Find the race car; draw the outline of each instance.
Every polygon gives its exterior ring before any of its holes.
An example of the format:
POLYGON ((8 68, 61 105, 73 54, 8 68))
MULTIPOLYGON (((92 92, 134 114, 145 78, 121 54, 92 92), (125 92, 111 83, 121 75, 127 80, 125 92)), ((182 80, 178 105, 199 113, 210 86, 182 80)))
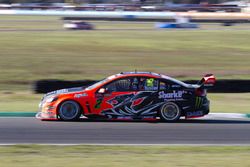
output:
POLYGON ((94 28, 95 27, 91 24, 87 22, 79 21, 72 21, 67 23, 66 23, 62 26, 65 28, 71 30, 93 30, 94 28))
POLYGON ((92 119, 121 120, 156 120, 160 118, 161 120, 171 122, 179 120, 181 117, 190 118, 203 116, 209 113, 209 107, 210 103, 207 97, 207 89, 214 85, 216 80, 213 74, 209 74, 205 76, 196 84, 188 84, 165 75, 149 72, 123 72, 118 74, 113 75, 90 86, 85 88, 81 87, 59 90, 48 93, 43 97, 39 105, 39 111, 36 116, 38 119, 45 120, 59 120, 70 121, 79 119, 82 116, 92 119))

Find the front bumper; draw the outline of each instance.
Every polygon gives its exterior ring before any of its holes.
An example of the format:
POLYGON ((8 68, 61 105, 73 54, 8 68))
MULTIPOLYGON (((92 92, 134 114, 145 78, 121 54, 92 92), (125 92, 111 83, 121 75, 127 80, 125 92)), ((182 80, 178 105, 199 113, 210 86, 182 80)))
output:
POLYGON ((43 120, 58 120, 57 116, 53 114, 49 114, 44 112, 38 112, 35 117, 38 119, 43 120))
POLYGON ((37 114, 36 113, 36 118, 42 120, 58 120, 56 109, 56 107, 49 104, 43 103, 45 104, 41 104, 40 102, 39 106, 39 110, 37 114))

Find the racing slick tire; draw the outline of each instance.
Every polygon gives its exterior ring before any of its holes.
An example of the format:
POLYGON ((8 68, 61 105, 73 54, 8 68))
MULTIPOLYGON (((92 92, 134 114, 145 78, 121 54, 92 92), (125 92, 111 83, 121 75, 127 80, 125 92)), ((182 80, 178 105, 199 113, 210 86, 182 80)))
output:
POLYGON ((179 107, 176 103, 170 102, 166 102, 168 103, 163 104, 163 106, 161 107, 159 115, 160 115, 161 120, 165 121, 166 122, 174 122, 178 120, 181 116, 181 111, 179 107))
POLYGON ((60 105, 58 110, 58 114, 61 120, 68 121, 78 120, 80 117, 82 113, 82 111, 78 103, 72 100, 69 100, 62 102, 60 105))

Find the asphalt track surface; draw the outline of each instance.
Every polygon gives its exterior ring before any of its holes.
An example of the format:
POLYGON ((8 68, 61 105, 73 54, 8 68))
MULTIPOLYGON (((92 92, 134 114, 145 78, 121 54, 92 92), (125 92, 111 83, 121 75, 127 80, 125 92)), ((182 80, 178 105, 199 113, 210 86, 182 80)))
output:
POLYGON ((213 120, 209 119, 189 120, 182 120, 177 123, 151 122, 125 122, 118 121, 114 122, 106 121, 92 121, 84 119, 77 122, 49 121, 41 121, 34 118, 0 118, 0 144, 24 144, 28 143, 41 144, 246 144, 250 144, 250 119, 213 120))

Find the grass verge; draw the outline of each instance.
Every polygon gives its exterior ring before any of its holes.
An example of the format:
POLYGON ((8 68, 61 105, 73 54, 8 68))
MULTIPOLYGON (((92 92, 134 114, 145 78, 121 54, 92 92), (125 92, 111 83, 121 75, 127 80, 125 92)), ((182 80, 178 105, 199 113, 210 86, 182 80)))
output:
POLYGON ((76 146, 49 146, 27 145, 17 145, 15 146, 0 146, 0 158, 1 166, 6 167, 13 167, 11 166, 22 167, 31 166, 38 167, 51 166, 58 167, 71 166, 78 167, 83 166, 94 167, 98 166, 107 167, 117 166, 124 167, 130 166, 145 167, 157 166, 161 167, 172 166, 170 167, 185 166, 197 166, 208 167, 212 166, 229 167, 239 166, 244 167, 248 167, 250 163, 249 155, 250 153, 250 146, 243 147, 239 146, 235 147, 231 146, 211 147, 189 146, 88 146, 84 145, 76 146))
MULTIPOLYGON (((109 75, 123 71, 133 71, 136 69, 140 71, 152 71, 166 74, 181 79, 194 79, 199 80, 203 74, 210 73, 214 73, 218 79, 223 78, 235 78, 250 79, 250 69, 249 71, 250 58, 249 54, 250 50, 249 40, 250 36, 249 24, 243 24, 230 27, 222 27, 217 24, 208 24, 202 25, 201 29, 191 30, 155 30, 153 23, 115 22, 96 21, 92 22, 96 27, 96 30, 90 31, 67 31, 62 28, 63 23, 60 17, 28 16, 0 16, 0 34, 1 38, 0 43, 0 99, 0 111, 37 111, 37 106, 42 95, 35 95, 26 91, 31 89, 31 83, 36 80, 41 79, 67 79, 71 80, 90 79, 100 79, 109 75)), ((211 103, 211 112, 226 112, 249 113, 249 94, 210 94, 211 103)))
MULTIPOLYGON (((90 31, 67 31, 62 28, 63 24, 59 17, 39 17, 31 16, 27 17, 23 16, 20 17, 0 16, 0 34, 1 38, 0 43, 0 90, 28 90, 32 81, 40 79, 67 79, 71 80, 90 79, 100 79, 109 75, 123 71, 153 71, 184 79, 190 78, 199 80, 201 76, 207 73, 214 73, 218 79, 223 78, 239 78, 250 79, 250 73, 249 68, 250 58, 249 53, 250 49, 249 42, 250 30, 244 28, 240 25, 233 26, 228 29, 219 25, 203 25, 202 29, 190 30, 156 30, 153 23, 93 22, 96 26, 96 30, 90 31)), ((249 24, 243 26, 247 27, 249 24)))

